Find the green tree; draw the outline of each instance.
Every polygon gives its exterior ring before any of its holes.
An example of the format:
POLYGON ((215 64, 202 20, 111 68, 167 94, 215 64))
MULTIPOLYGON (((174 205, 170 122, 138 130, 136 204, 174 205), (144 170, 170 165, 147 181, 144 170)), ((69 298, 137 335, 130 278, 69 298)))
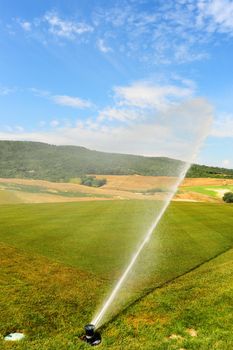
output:
POLYGON ((93 187, 100 187, 106 184, 107 180, 105 178, 101 179, 98 179, 94 176, 82 176, 81 179, 80 183, 83 185, 93 187))
POLYGON ((226 203, 233 203, 233 192, 228 192, 224 194, 223 199, 226 203))

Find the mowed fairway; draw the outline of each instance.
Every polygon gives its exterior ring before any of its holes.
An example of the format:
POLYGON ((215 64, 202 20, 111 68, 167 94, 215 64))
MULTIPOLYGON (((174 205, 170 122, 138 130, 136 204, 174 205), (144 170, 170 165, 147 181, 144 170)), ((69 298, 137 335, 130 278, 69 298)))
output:
MULTIPOLYGON (((120 201, 50 204, 4 205, 0 207, 0 218, 1 266, 0 279, 2 287, 0 293, 0 331, 2 335, 10 331, 25 331, 28 336, 26 341, 13 346, 14 349, 57 349, 81 349, 88 348, 77 339, 84 324, 90 321, 104 293, 114 282, 131 255, 133 248, 153 217, 155 205, 152 201, 131 201, 120 201)), ((147 254, 151 257, 152 275, 145 277, 145 289, 152 289, 186 272, 208 260, 230 249, 233 245, 233 206, 221 204, 191 203, 173 203, 160 223, 148 249, 154 254, 147 254)), ((153 349, 153 340, 157 349, 181 349, 180 344, 171 343, 166 339, 167 333, 179 330, 184 332, 184 327, 194 327, 195 320, 181 326, 177 312, 182 309, 182 293, 172 294, 171 298, 175 299, 174 308, 166 299, 166 293, 160 297, 155 292, 146 297, 145 301, 128 308, 114 323, 107 328, 104 348, 123 349, 153 349), (158 331, 158 336, 150 333, 152 323, 158 331), (168 321, 165 315, 167 310, 169 314, 168 321), (165 344, 158 347, 162 339, 165 344), (139 343, 133 338, 139 336, 139 343), (119 341, 118 336, 125 338, 119 341)), ((192 278, 187 280, 188 290, 184 291, 187 302, 203 296, 201 294, 189 295, 189 289, 195 288, 192 278)), ((203 347, 194 344, 184 348, 191 349, 227 349, 227 347, 203 347)), ((149 262, 141 257, 140 272, 144 262, 147 267, 149 262)), ((1 343, 2 348, 11 348, 13 344, 1 343)), ((211 282, 211 277, 206 274, 205 277, 211 282)), ((202 304, 202 314, 205 308, 202 304)))

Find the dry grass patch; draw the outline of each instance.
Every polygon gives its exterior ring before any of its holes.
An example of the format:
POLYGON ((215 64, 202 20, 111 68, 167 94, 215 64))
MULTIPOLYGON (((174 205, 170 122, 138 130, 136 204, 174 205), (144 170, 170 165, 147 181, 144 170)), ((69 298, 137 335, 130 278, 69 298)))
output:
MULTIPOLYGON (((1 262, 0 281, 1 286, 0 295, 0 335, 3 336, 8 333, 14 331, 24 332, 27 336, 27 340, 35 341, 49 337, 53 337, 63 332, 74 337, 81 332, 84 324, 89 321, 92 315, 92 309, 95 305, 97 296, 96 290, 101 287, 102 282, 91 274, 86 272, 81 271, 75 268, 67 267, 42 257, 29 255, 7 245, 0 243, 0 258, 1 262)), ((29 342, 27 349, 31 349, 29 342)), ((11 345, 3 343, 6 347, 11 345)))

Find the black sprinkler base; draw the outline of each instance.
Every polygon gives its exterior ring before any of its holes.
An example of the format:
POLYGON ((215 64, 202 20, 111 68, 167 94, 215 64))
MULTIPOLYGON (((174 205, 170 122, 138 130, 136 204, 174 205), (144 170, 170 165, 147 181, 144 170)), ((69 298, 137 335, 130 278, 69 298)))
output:
POLYGON ((92 346, 96 346, 100 344, 101 342, 101 337, 100 333, 95 331, 95 326, 91 324, 89 324, 84 327, 86 333, 81 339, 92 346))

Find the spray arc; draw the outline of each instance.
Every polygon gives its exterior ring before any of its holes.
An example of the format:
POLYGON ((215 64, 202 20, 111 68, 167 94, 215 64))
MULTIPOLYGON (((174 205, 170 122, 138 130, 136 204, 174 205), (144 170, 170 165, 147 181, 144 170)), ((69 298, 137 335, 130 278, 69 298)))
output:
POLYGON ((127 267, 123 273, 109 297, 104 304, 101 310, 98 314, 92 321, 91 323, 97 327, 99 326, 107 311, 110 306, 116 297, 122 286, 126 280, 131 271, 138 259, 144 248, 149 241, 155 229, 160 221, 176 191, 177 188, 182 181, 190 165, 188 163, 182 173, 181 177, 177 180, 172 189, 168 197, 155 220, 152 224, 150 228, 146 233, 141 243, 133 256, 130 261, 127 267))
POLYGON ((191 114, 191 117, 186 118, 186 114, 177 114, 176 119, 175 117, 171 123, 171 119, 164 117, 164 120, 170 119, 165 123, 171 125, 170 132, 174 134, 180 156, 176 157, 186 159, 181 166, 176 169, 176 175, 167 175, 170 176, 175 176, 172 185, 170 186, 159 210, 156 214, 149 227, 140 240, 140 242, 131 258, 121 276, 100 309, 91 322, 94 328, 99 328, 108 318, 110 320, 112 307, 120 291, 128 279, 132 270, 135 266, 144 249, 151 239, 153 233, 163 216, 179 186, 185 176, 187 171, 196 158, 198 152, 207 134, 212 119, 209 112, 208 107, 206 113, 206 118, 204 121, 198 113, 199 111, 199 101, 197 101, 196 106, 195 113, 191 114), (199 115, 195 124, 193 118, 199 115))

